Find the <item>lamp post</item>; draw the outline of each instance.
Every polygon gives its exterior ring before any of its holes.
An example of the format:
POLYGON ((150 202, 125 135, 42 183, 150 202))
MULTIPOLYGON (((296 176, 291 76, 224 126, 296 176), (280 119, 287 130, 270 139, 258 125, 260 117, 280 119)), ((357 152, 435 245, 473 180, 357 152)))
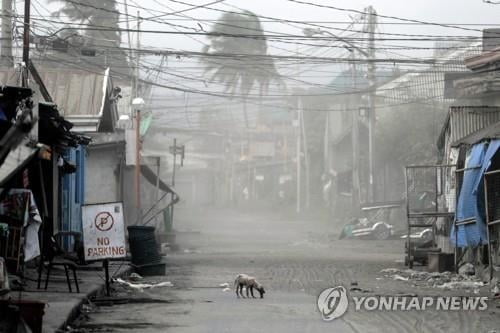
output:
POLYGON ((324 35, 326 34, 333 37, 335 39, 345 43, 354 49, 355 49, 365 57, 368 58, 370 57, 368 52, 360 48, 348 40, 342 37, 336 35, 328 31, 320 29, 307 28, 303 28, 303 32, 306 37, 311 37, 315 35, 324 35))
MULTIPOLYGON (((373 152, 374 150, 373 143, 375 115, 375 98, 374 94, 375 82, 375 67, 373 62, 369 61, 368 70, 368 83, 370 92, 368 98, 369 98, 368 127, 368 143, 369 175, 368 201, 372 202, 374 199, 374 181, 373 152)), ((373 40, 374 28, 374 24, 369 24, 370 42, 368 51, 363 50, 351 42, 326 30, 309 28, 304 28, 303 32, 305 36, 310 37, 317 35, 328 35, 348 45, 346 48, 351 54, 351 58, 353 69, 353 87, 355 87, 355 66, 356 58, 355 60, 354 50, 360 53, 367 60, 370 60, 374 58, 374 45, 373 40)), ((353 131, 355 128, 357 132, 359 112, 356 109, 353 122, 353 131)), ((359 144, 358 137, 354 138, 354 135, 359 135, 358 133, 353 133, 353 149, 357 151, 358 147, 354 147, 354 143, 359 144)), ((370 14, 374 10, 370 7, 370 14)), ((357 164, 357 161, 352 161, 356 164, 357 164)), ((370 15, 370 21, 372 17, 372 15, 370 15)))
POLYGON ((145 104, 144 99, 137 97, 133 99, 132 103, 135 113, 135 176, 136 203, 137 215, 137 223, 141 222, 142 218, 141 195, 140 173, 141 163, 140 153, 141 145, 140 120, 141 122, 141 108, 143 108, 145 104))

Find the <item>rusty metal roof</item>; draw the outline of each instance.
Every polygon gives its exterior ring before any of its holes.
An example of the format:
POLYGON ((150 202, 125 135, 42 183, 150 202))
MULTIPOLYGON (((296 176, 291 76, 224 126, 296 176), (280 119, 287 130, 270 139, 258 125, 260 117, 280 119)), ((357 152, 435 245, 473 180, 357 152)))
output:
POLYGON ((452 106, 450 109, 450 142, 454 142, 472 134, 473 133, 483 129, 494 123, 500 121, 500 107, 488 106, 452 106))
MULTIPOLYGON (((111 107, 108 96, 113 88, 108 69, 102 73, 92 73, 87 71, 63 68, 39 68, 38 72, 54 102, 58 107, 60 114, 75 125, 73 130, 77 132, 96 132, 100 130, 102 121, 105 120, 113 122, 118 118, 116 107, 111 107), (111 113, 117 113, 111 115, 104 112, 111 113)), ((19 85, 19 72, 11 68, 5 69, 0 69, 0 81, 2 85, 19 85)), ((106 130, 112 130, 114 124, 107 124, 106 130)))
MULTIPOLYGON (((47 89, 63 116, 74 115, 99 115, 102 111, 102 107, 105 88, 108 83, 109 77, 109 70, 101 74, 91 73, 79 70, 61 69, 45 69, 39 68, 38 71, 47 89)), ((14 69, 10 68, 8 69, 0 69, 0 81, 2 85, 19 85, 19 73, 14 69)))
POLYGON ((473 145, 477 143, 485 140, 496 139, 500 138, 500 122, 497 122, 479 131, 472 133, 472 134, 452 143, 452 146, 458 146, 462 144, 469 145, 473 145))
POLYGON ((500 121, 500 107, 490 106, 451 106, 437 143, 438 147, 443 148, 446 142, 450 142, 452 146, 456 146, 460 144, 461 140, 491 125, 500 121))

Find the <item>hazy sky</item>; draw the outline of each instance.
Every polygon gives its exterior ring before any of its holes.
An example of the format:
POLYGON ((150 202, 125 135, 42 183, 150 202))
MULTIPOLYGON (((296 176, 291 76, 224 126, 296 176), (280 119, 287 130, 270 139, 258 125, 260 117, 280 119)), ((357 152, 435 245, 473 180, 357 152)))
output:
MULTIPOLYGON (((374 0, 370 1, 348 0, 333 1, 329 0, 304 0, 307 2, 361 10, 369 5, 373 6, 379 14, 440 23, 453 23, 500 24, 500 5, 485 4, 480 0, 417 0, 413 1, 403 0, 374 0)), ((286 0, 227 0, 209 7, 224 10, 233 10, 237 7, 252 11, 259 15, 291 20, 304 21, 350 21, 349 13, 335 10, 321 8, 290 2, 286 0)), ((134 6, 146 8, 140 9, 140 15, 146 17, 157 15, 161 12, 168 12, 186 9, 190 7, 170 0, 128 0, 130 15, 135 15, 138 9, 134 6)), ((196 50, 200 48, 201 44, 185 36, 157 35, 145 35, 142 36, 143 45, 196 50)), ((460 35, 475 33, 456 29, 449 29, 432 26, 422 26, 388 25, 380 24, 379 29, 383 32, 460 35)), ((217 19, 222 13, 203 8, 184 12, 183 15, 204 20, 217 19)), ((300 31, 285 24, 279 24, 264 22, 264 29, 284 33, 300 33, 300 31)), ((160 19, 175 24, 193 27, 197 27, 197 23, 188 21, 178 16, 165 16, 160 19)), ((142 22, 142 29, 158 29, 173 30, 168 25, 151 22, 142 22)), ((194 5, 200 5, 212 2, 212 0, 179 0, 194 5)), ((32 3, 36 7, 42 7, 41 1, 47 0, 39 0, 32 3)), ((331 27, 342 28, 347 25, 336 24, 331 27)), ((51 4, 50 9, 58 8, 57 4, 51 4)), ((200 22, 206 29, 209 22, 200 22)), ((381 18, 384 23, 391 20, 381 18)), ((18 6, 22 8, 22 2, 18 2, 18 6)), ((473 25, 473 29, 482 29, 473 25)), ((130 23, 135 27, 135 22, 130 23)), ((123 6, 119 9, 123 12, 123 6)), ((119 1, 122 5, 124 0, 119 1)))
MULTIPOLYGON (((367 5, 372 5, 378 14, 438 23, 457 24, 482 24, 485 28, 489 24, 497 24, 500 29, 500 5, 485 4, 480 0, 374 0, 370 1, 350 0, 302 0, 302 1, 362 11, 367 5)), ((340 34, 339 29, 345 29, 357 14, 296 3, 285 0, 226 0, 209 6, 216 9, 233 11, 239 8, 249 10, 261 16, 298 21, 322 21, 347 23, 318 23, 331 28, 331 33, 340 34)), ((223 13, 208 9, 201 8, 184 12, 179 15, 167 15, 159 18, 163 23, 152 22, 148 20, 142 21, 141 30, 193 31, 185 28, 194 28, 200 31, 199 24, 206 31, 210 30, 211 22, 206 22, 219 18, 223 13), (176 24, 182 27, 174 27, 168 24, 176 24)), ((165 66, 165 74, 161 74, 160 81, 165 84, 174 84, 181 87, 215 90, 221 88, 213 85, 203 87, 202 81, 196 79, 203 78, 203 68, 197 59, 169 57, 165 66), (196 80, 182 79, 171 74, 192 77, 196 80)), ((456 36, 480 36, 483 26, 463 26, 478 31, 471 31, 428 25, 415 25, 387 24, 401 21, 379 18, 378 31, 384 33, 417 34, 456 36)), ((284 75, 292 76, 314 84, 324 84, 329 82, 340 72, 346 69, 349 65, 312 65, 304 64, 300 66, 278 63, 278 70, 284 75)), ((203 36, 195 36, 143 33, 141 37, 141 46, 167 49, 200 51, 206 40, 203 36)), ((128 0, 130 15, 136 15, 139 6, 140 16, 145 18, 187 9, 191 7, 176 1, 199 5, 210 3, 214 0, 128 0)), ((348 57, 348 52, 341 48, 316 48, 308 46, 274 42, 269 42, 269 54, 294 55, 298 53, 303 56, 348 57)), ((278 23, 263 19, 264 30, 275 33, 302 35, 302 29, 308 25, 278 23)), ((420 57, 432 55, 432 51, 387 50, 378 52, 377 57, 420 57)), ((434 42, 378 41, 376 47, 409 46, 434 47, 434 42)), ((55 3, 46 8, 45 0, 33 0, 33 15, 37 15, 37 10, 45 15, 61 6, 55 3)), ((143 57, 143 65, 154 64, 160 61, 158 57, 143 57)), ((123 5, 125 0, 119 0, 121 13, 125 11, 123 5)), ((130 27, 135 28, 137 22, 131 18, 130 27)), ((325 45, 329 46, 336 43, 326 40, 325 45)), ((358 24, 353 28, 359 31, 363 27, 358 24)), ((22 12, 22 2, 18 2, 19 12, 22 12)), ((126 44, 127 38, 125 33, 121 39, 126 44)), ((289 82, 290 87, 299 83, 289 82)), ((349 32, 345 32, 342 36, 349 36, 349 32)), ((168 94, 179 94, 175 92, 164 92, 168 94)), ((132 34, 133 41, 136 35, 132 34)))
MULTIPOLYGON (((379 14, 402 17, 431 22, 456 23, 500 24, 500 5, 485 4, 480 0, 420 0, 416 1, 400 0, 376 0, 370 1, 348 0, 333 1, 325 0, 311 0, 310 2, 360 10, 371 4, 379 14)), ((349 13, 290 2, 285 0, 228 0, 210 7, 226 10, 234 10, 233 6, 252 11, 259 15, 298 21, 350 21, 349 13)), ((461 30, 441 28, 434 26, 416 26, 384 25, 380 24, 381 32, 391 32, 429 34, 464 35, 474 33, 461 30)), ((186 37, 179 38, 173 37, 143 36, 147 44, 156 45, 161 44, 169 47, 185 49, 197 49, 199 44, 186 37)), ((154 1, 150 0, 142 0, 139 5, 156 10, 169 11, 166 6, 175 10, 181 10, 189 7, 178 4, 163 0, 154 1)), ((207 19, 217 19, 222 13, 206 9, 197 9, 183 14, 196 18, 207 19)), ((301 32, 287 25, 263 22, 265 29, 285 33, 296 33, 301 32)), ((182 1, 198 5, 210 2, 210 0, 190 0, 182 1)), ((144 27, 158 27, 163 25, 152 23, 143 23, 144 27)), ((185 25, 190 23, 183 21, 172 21, 185 25)), ((333 26, 339 28, 345 27, 345 25, 338 24, 333 26)), ((388 23, 389 20, 381 18, 380 20, 388 23)), ((148 14, 141 11, 141 16, 148 14)), ((479 29, 482 27, 469 27, 479 29)))

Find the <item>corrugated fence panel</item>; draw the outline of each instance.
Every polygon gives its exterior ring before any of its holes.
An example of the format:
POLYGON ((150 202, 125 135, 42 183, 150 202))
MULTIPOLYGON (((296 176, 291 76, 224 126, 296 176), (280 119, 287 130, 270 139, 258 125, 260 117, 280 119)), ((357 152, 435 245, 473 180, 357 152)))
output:
POLYGON ((451 106, 450 111, 451 143, 463 138, 492 124, 500 121, 500 107, 482 106, 451 106))

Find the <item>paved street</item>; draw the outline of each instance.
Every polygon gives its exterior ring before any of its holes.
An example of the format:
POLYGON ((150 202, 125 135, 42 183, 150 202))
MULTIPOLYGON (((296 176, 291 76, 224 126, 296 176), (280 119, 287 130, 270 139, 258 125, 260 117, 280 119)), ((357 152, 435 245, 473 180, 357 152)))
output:
POLYGON ((293 220, 270 213, 238 213, 226 211, 186 212, 179 211, 177 227, 180 252, 168 256, 167 277, 148 278, 148 281, 172 281, 175 287, 149 290, 139 295, 152 298, 159 303, 120 305, 100 308, 89 314, 90 319, 80 327, 102 332, 282 332, 440 332, 444 331, 465 332, 488 332, 500 326, 500 316, 497 308, 481 312, 362 312, 355 312, 352 308, 342 317, 332 322, 323 322, 316 307, 316 297, 324 288, 340 285, 349 287, 352 282, 358 282, 358 287, 373 294, 385 294, 394 295, 412 293, 431 296, 434 291, 414 288, 408 282, 382 278, 379 270, 389 267, 403 268, 401 263, 403 244, 400 240, 380 241, 338 241, 334 226, 315 220, 293 220), (231 281, 239 273, 247 273, 257 277, 259 281, 265 285, 267 292, 264 299, 236 299, 231 281), (231 284, 231 291, 225 292, 218 285, 225 282, 231 284))

